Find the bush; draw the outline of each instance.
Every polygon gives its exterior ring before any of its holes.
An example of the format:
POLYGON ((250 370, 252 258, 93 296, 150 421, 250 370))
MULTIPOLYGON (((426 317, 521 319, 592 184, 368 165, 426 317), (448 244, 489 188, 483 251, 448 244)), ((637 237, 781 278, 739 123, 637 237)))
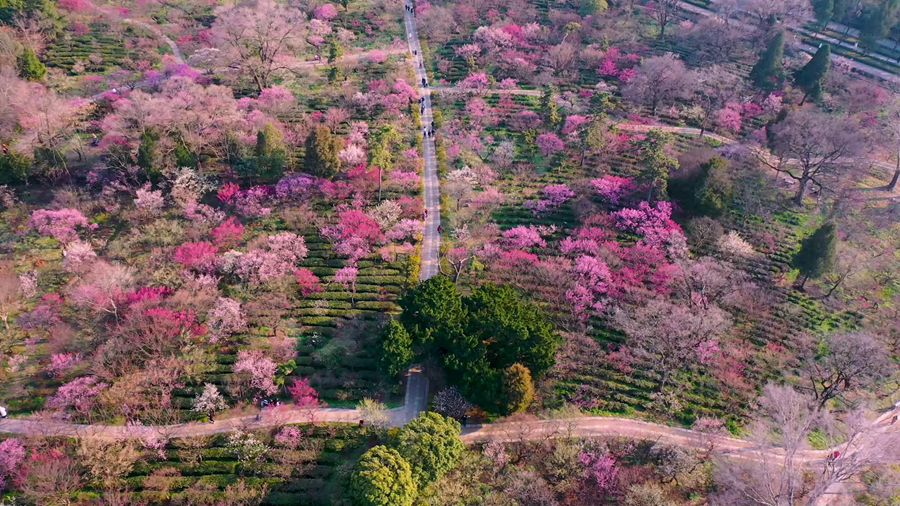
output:
POLYGON ((31 173, 32 165, 31 159, 27 155, 11 150, 7 155, 0 155, 0 184, 14 184, 26 182, 31 173))
POLYGON ((397 451, 383 446, 375 446, 362 455, 351 475, 349 486, 349 495, 354 504, 358 506, 411 506, 417 494, 416 486, 413 480, 410 465, 397 451))

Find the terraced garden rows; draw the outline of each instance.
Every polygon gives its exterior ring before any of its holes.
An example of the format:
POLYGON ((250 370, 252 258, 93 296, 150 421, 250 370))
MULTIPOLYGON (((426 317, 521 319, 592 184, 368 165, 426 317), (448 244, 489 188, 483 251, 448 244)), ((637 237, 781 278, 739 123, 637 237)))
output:
MULTIPOLYGON (((102 73, 117 67, 124 58, 128 57, 133 50, 126 48, 125 42, 129 39, 133 44, 139 36, 153 36, 140 34, 130 25, 124 28, 124 37, 108 33, 109 27, 93 25, 91 33, 80 35, 72 35, 70 40, 59 39, 49 47, 43 58, 48 66, 61 68, 69 72, 77 61, 87 61, 92 54, 98 54, 104 61, 91 70, 102 73)), ((169 51, 168 46, 160 45, 157 50, 161 53, 169 51)))

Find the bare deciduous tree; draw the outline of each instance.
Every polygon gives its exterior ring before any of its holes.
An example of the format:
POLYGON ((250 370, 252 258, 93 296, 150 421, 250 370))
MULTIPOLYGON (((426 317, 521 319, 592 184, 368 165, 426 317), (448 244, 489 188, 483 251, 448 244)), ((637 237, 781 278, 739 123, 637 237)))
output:
POLYGON ((650 107, 654 116, 662 103, 688 97, 691 93, 694 80, 694 73, 688 70, 682 61, 670 52, 662 56, 648 58, 642 61, 635 75, 622 90, 623 96, 628 99, 644 104, 650 107))
POLYGON ((772 127, 770 147, 776 159, 760 153, 759 159, 765 164, 785 174, 800 183, 793 199, 796 205, 801 205, 810 182, 822 188, 831 188, 833 180, 842 176, 852 175, 855 160, 866 151, 866 139, 857 122, 849 117, 837 116, 805 110, 792 112, 782 121, 772 127))
POLYGON ((868 388, 888 378, 896 369, 896 365, 889 357, 889 352, 876 336, 866 332, 831 333, 819 341, 812 341, 807 344, 801 355, 802 366, 802 375, 804 379, 803 389, 812 393, 821 410, 829 400, 842 397, 846 393, 868 388))
POLYGON ((755 445, 751 452, 742 452, 740 458, 721 457, 717 463, 717 477, 721 491, 711 499, 711 504, 718 506, 813 506, 830 489, 855 477, 868 467, 889 461, 900 452, 900 435, 881 431, 871 423, 861 411, 854 412, 839 422, 832 420, 828 414, 818 409, 815 399, 790 387, 769 384, 765 387, 760 403, 759 418, 752 424, 752 439, 755 445), (821 428, 837 445, 824 452, 807 451, 805 447, 808 434, 815 428, 821 428))

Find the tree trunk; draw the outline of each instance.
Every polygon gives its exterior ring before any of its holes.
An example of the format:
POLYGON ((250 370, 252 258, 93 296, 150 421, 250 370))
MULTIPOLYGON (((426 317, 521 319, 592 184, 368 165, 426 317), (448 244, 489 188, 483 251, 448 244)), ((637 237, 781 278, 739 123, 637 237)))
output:
POLYGON ((898 152, 898 159, 895 171, 889 184, 884 188, 889 191, 893 191, 898 183, 898 180, 900 180, 900 152, 898 152))
POLYGON ((805 179, 801 179, 799 183, 800 185, 793 199, 795 205, 799 206, 803 206, 803 198, 804 198, 808 183, 808 179, 803 178, 805 179))
POLYGON ((809 278, 809 276, 804 276, 803 280, 802 281, 798 286, 797 284, 797 289, 800 291, 805 291, 805 285, 807 282, 809 278))

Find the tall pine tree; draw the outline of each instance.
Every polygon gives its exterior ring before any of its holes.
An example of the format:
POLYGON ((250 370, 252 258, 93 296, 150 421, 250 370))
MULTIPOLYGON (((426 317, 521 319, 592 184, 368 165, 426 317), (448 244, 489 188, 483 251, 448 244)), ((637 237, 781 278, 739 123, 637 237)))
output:
POLYGON ((21 78, 32 81, 38 81, 42 80, 46 73, 46 68, 44 64, 40 62, 32 49, 25 47, 16 60, 18 74, 21 78))
POLYGON ((881 0, 877 6, 867 9, 863 15, 859 38, 859 44, 867 53, 877 48, 880 40, 886 36, 889 30, 897 21, 898 10, 900 12, 900 0, 881 0))
POLYGON ((751 71, 749 77, 757 87, 767 90, 773 90, 781 87, 784 79, 784 70, 783 66, 784 52, 784 32, 778 31, 769 43, 765 51, 751 71))
POLYGON ((834 10, 835 4, 834 0, 812 0, 812 4, 816 21, 819 29, 820 30, 826 26, 831 20, 834 15, 834 10))
POLYGON ((802 290, 809 279, 816 279, 830 271, 834 264, 836 256, 838 238, 834 222, 826 222, 813 233, 802 241, 800 250, 796 253, 793 259, 793 264, 795 268, 799 269, 802 279, 797 286, 802 290))
POLYGON ((804 96, 800 106, 810 97, 816 102, 821 98, 823 90, 823 84, 830 66, 831 46, 825 42, 818 50, 812 59, 804 66, 796 72, 794 77, 796 85, 804 91, 804 96))
POLYGON ((338 157, 339 150, 341 149, 341 141, 332 135, 328 128, 323 125, 319 125, 308 135, 305 144, 305 150, 304 165, 305 171, 311 174, 326 178, 331 178, 337 173, 340 167, 340 161, 338 157))

